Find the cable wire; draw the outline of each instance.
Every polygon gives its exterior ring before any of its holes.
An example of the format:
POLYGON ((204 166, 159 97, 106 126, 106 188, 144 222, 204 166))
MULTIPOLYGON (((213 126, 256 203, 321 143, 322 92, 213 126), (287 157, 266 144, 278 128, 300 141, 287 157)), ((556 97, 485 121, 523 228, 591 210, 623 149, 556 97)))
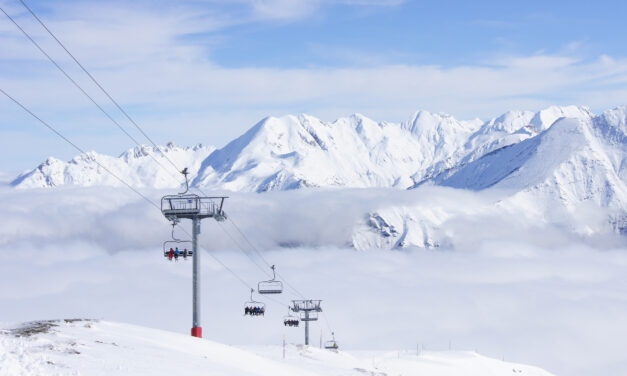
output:
MULTIPOLYGON (((231 274, 243 285, 248 289, 257 290, 251 286, 241 277, 230 268, 214 255, 207 249, 205 249, 206 253, 225 269, 231 274)), ((270 296, 266 296, 267 299, 285 307, 289 307, 290 306, 270 296)), ((176 225, 189 237, 191 236, 188 231, 179 224, 176 225)), ((233 238, 231 239, 235 242, 233 238)))
MULTIPOLYGON (((77 145, 55 128, 38 116, 16 99, 1 88, 0 87, 0 92, 12 101, 30 115, 75 149, 84 154, 86 153, 82 148, 77 145)), ((128 183, 96 160, 93 159, 96 164, 139 196, 154 207, 161 212, 160 206, 133 187, 128 183)), ((211 257, 245 286, 250 289, 252 287, 242 278, 214 255, 209 252, 207 252, 211 257)), ((268 297, 268 299, 280 305, 287 307, 287 305, 273 298, 268 297)), ((179 225, 179 227, 189 236, 191 236, 187 230, 179 225)))
MULTIPOLYGON (((0 88, 0 92, 10 99, 25 111, 54 133, 81 153, 86 154, 86 152, 49 124, 43 120, 26 107, 20 102, 16 99, 0 88)), ((100 167, 110 174, 115 178, 152 205, 158 209, 161 210, 159 205, 155 204, 155 203, 133 187, 94 158, 91 159, 100 167)))
MULTIPOLYGON (((65 51, 81 69, 120 111, 153 146, 154 150, 160 152, 163 156, 178 172, 179 168, 157 145, 148 135, 119 104, 109 93, 66 47, 23 0, 18 0, 39 23, 65 51)), ((12 22, 37 48, 40 52, 46 56, 65 77, 69 80, 108 118, 128 137, 140 148, 141 144, 129 133, 106 111, 44 50, 11 16, 0 7, 0 9, 12 22)), ((19 106, 71 145, 81 153, 86 154, 84 151, 24 106, 18 101, 0 88, 0 91, 19 106)), ((237 231, 251 248, 268 267, 271 267, 270 263, 267 261, 242 230, 237 226, 233 220, 229 218, 229 222, 235 227, 237 231)), ((151 204, 160 210, 160 207, 100 163, 94 159, 95 163, 151 204)), ((222 225, 220 226, 236 245, 258 268, 268 275, 268 272, 257 263, 222 225)), ((211 257, 232 274, 246 286, 249 287, 246 282, 217 258, 209 253, 211 257)), ((284 278, 279 272, 275 274, 287 284, 296 294, 305 299, 304 295, 284 278)), ((157 164, 173 178, 176 179, 152 154, 148 154, 157 164)), ((200 192, 206 195, 203 191, 198 188, 200 192)), ((279 304, 284 304, 275 300, 279 304)))
MULTIPOLYGON (((129 133, 101 106, 39 45, 6 11, 0 7, 0 9, 5 15, 42 54, 85 96, 111 121, 128 137, 140 148, 142 144, 129 133)), ((140 131, 153 145, 155 150, 159 151, 172 165, 178 172, 178 168, 160 149, 152 140, 133 120, 98 82, 50 30, 28 6, 24 1, 19 0, 25 7, 57 42, 72 58, 77 64, 107 96, 119 109, 140 131)), ((258 264, 223 226, 220 226, 230 239, 236 244, 237 248, 241 251, 264 273, 269 276, 269 272, 258 264)), ((180 183, 152 154, 148 154, 153 160, 179 184, 180 183)), ((29 113, 41 121, 43 121, 37 117, 13 98, 3 91, 4 94, 14 101, 29 113)), ((120 182, 130 187, 130 185, 118 177, 113 174, 120 182)), ((86 153, 80 148, 70 142, 79 152, 86 153)), ((57 134, 69 142, 69 140, 50 127, 57 134)), ((110 172, 98 162, 94 160, 100 167, 110 172)), ((223 267, 232 272, 226 266, 216 259, 223 267)), ((261 259, 267 264, 266 259, 261 259)), ((206 194, 199 189, 204 196, 206 194)), ((150 201, 155 207, 156 204, 150 201)), ((255 249, 258 254, 259 252, 255 249)))
MULTIPOLYGON (((1 6, 0 9, 5 15, 22 33, 58 70, 84 95, 112 122, 129 138, 139 147, 141 148, 141 143, 129 133, 101 106, 96 102, 94 98, 87 93, 57 62, 20 26, 1 6)), ((161 168, 173 178, 176 179, 152 154, 148 154, 161 168)), ((155 145, 154 147, 165 156, 165 154, 155 145)), ((177 183, 181 183, 177 181, 177 183)))
POLYGON ((78 60, 65 46, 45 24, 23 0, 19 0, 21 3, 29 12, 66 52, 83 71, 100 89, 119 110, 138 130, 153 146, 154 148, 159 150, 169 163, 174 167, 177 172, 180 170, 174 162, 164 153, 160 150, 156 144, 119 104, 99 82, 95 78, 78 60))
MULTIPOLYGON (((230 217, 228 220, 236 229, 250 246, 264 262, 269 268, 271 266, 263 256, 257 247, 254 246, 254 245, 241 229, 235 223, 230 217)), ((306 299, 304 295, 291 284, 277 271, 276 274, 279 278, 285 282, 287 286, 291 288, 295 293, 303 299, 306 299)))
MULTIPOLYGON (((65 51, 83 71, 100 89, 110 100, 126 117, 144 136, 148 140, 152 143, 154 150, 159 151, 174 168, 179 171, 178 167, 156 144, 148 135, 130 116, 95 78, 78 60, 23 0, 19 0, 24 7, 65 51)), ((141 147, 140 143, 130 134, 102 107, 36 42, 13 18, 0 7, 0 9, 13 23, 50 61, 69 80, 108 118, 127 136, 138 146, 141 147)), ((271 264, 262 256, 261 252, 257 249, 243 232, 233 221, 229 219, 230 223, 233 225, 263 262, 270 268, 271 264)), ((234 242, 241 251, 245 253, 254 264, 267 275, 269 276, 269 272, 258 265, 245 251, 226 230, 222 225, 223 230, 234 242)), ((278 272, 275 274, 281 279, 298 295, 305 299, 304 295, 295 288, 278 272)), ((174 178, 156 158, 152 154, 148 154, 163 170, 167 172, 174 178)), ((206 195, 203 191, 197 188, 204 195, 206 195)))

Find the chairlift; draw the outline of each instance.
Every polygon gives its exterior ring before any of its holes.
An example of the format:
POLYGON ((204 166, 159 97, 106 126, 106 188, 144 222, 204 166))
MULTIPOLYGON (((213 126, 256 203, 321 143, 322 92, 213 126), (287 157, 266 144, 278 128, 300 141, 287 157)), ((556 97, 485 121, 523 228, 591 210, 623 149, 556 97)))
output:
POLYGON ((258 290, 257 290, 259 294, 278 294, 282 293, 283 289, 283 285, 281 281, 277 280, 276 279, 275 265, 272 265, 271 268, 273 272, 273 278, 270 280, 258 282, 258 290))
POLYGON ((284 326, 289 327, 298 327, 299 325, 300 319, 298 316, 290 314, 291 309, 288 305, 288 313, 287 315, 283 317, 283 322, 284 326))
POLYGON ((265 303, 253 300, 253 296, 254 289, 251 288, 250 295, 250 300, 245 303, 244 314, 246 316, 254 317, 259 316, 264 316, 265 312, 265 303))
POLYGON ((165 241, 163 244, 163 253, 164 257, 170 260, 174 259, 178 260, 179 257, 182 257, 183 259, 187 259, 187 257, 193 256, 193 250, 191 250, 192 246, 192 242, 184 240, 178 239, 174 236, 174 228, 176 225, 176 221, 172 221, 172 240, 165 241), (177 254, 176 250, 180 251, 177 254))
POLYGON ((334 350, 338 350, 339 347, 336 341, 334 336, 334 332, 332 332, 332 338, 334 339, 325 342, 325 349, 334 350))

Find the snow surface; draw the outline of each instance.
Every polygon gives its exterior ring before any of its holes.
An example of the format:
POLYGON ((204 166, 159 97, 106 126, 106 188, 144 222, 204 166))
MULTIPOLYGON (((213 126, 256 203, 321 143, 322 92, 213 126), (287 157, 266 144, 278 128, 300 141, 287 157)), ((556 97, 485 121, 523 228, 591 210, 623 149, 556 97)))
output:
POLYGON ((290 345, 286 347, 286 358, 282 360, 282 348, 277 346, 266 346, 250 351, 176 333, 105 321, 81 320, 60 320, 25 323, 19 327, 0 334, 0 375, 22 376, 47 375, 170 375, 174 374, 239 376, 248 375, 304 376, 327 375, 410 375, 427 374, 435 376, 465 375, 470 376, 508 376, 512 373, 531 376, 551 376, 548 372, 535 367, 492 359, 470 352, 383 353, 372 354, 366 358, 353 356, 343 351, 332 351, 310 347, 290 345))

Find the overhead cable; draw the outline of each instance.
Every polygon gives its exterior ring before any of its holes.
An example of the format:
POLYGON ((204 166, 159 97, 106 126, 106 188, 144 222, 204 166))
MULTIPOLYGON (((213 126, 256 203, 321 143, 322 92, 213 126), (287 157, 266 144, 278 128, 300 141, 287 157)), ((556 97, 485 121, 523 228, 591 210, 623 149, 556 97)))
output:
POLYGON ((153 146, 154 148, 159 150, 169 163, 174 167, 176 171, 181 171, 172 160, 164 153, 159 149, 157 145, 137 123, 133 119, 118 103, 100 83, 95 78, 78 60, 34 12, 23 0, 19 0, 21 3, 29 12, 66 52, 83 71, 100 89, 118 109, 138 130, 153 146))

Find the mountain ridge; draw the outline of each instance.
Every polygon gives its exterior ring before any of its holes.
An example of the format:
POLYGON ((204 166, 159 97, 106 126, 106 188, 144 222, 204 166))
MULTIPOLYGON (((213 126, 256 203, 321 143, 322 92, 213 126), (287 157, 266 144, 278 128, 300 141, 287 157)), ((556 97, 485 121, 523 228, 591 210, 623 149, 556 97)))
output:
POLYGON ((157 178, 139 174, 141 179, 131 177, 140 169, 157 173, 152 159, 144 159, 144 166, 132 165, 134 161, 153 153, 156 159, 163 158, 162 153, 184 153, 197 155, 179 158, 190 171, 197 172, 192 178, 192 186, 239 191, 261 191, 291 189, 303 187, 385 187, 408 188, 460 163, 468 163, 496 149, 531 137, 546 129, 560 116, 592 117, 591 112, 586 107, 550 107, 537 112, 523 111, 510 111, 485 122, 478 120, 458 121, 451 115, 419 110, 402 123, 376 122, 358 113, 326 123, 308 114, 264 118, 239 137, 220 149, 210 148, 196 154, 202 147, 181 148, 171 143, 156 149, 146 146, 133 148, 117 157, 130 166, 126 168, 115 161, 93 151, 64 163, 51 157, 34 169, 22 174, 12 181, 11 185, 24 188, 66 185, 122 185, 93 166, 93 160, 99 158, 104 165, 113 164, 134 187, 176 187, 181 183, 165 183, 165 176, 157 178), (82 164, 82 168, 70 167, 82 164))
MULTIPOLYGON (((566 213, 557 221, 579 233, 597 233, 609 226, 619 233, 627 232, 627 111, 627 106, 617 107, 595 116, 587 107, 553 107, 536 112, 510 111, 487 121, 458 121, 451 115, 417 111, 402 123, 377 122, 357 113, 328 123, 307 114, 265 118, 221 149, 199 145, 186 149, 172 144, 157 148, 141 147, 130 149, 116 158, 90 152, 65 162, 50 157, 35 169, 19 176, 11 185, 21 188, 67 185, 121 185, 94 162, 98 161, 136 187, 179 188, 182 182, 175 171, 163 172, 153 159, 170 168, 164 155, 191 172, 191 186, 204 189, 249 192, 263 192, 310 188, 390 188, 402 190, 431 185, 471 191, 506 191, 507 195, 486 206, 476 206, 476 213, 504 210, 534 213, 536 221, 541 222, 557 213, 566 213), (600 224, 585 220, 573 222, 569 217, 589 203, 608 215, 600 224)), ((380 208, 373 202, 364 217, 355 227, 352 245, 359 249, 377 246, 400 248, 410 246, 435 247, 450 243, 452 238, 445 231, 445 221, 468 215, 454 206, 428 209, 434 214, 425 218, 424 209, 409 203, 399 208, 380 208)))

